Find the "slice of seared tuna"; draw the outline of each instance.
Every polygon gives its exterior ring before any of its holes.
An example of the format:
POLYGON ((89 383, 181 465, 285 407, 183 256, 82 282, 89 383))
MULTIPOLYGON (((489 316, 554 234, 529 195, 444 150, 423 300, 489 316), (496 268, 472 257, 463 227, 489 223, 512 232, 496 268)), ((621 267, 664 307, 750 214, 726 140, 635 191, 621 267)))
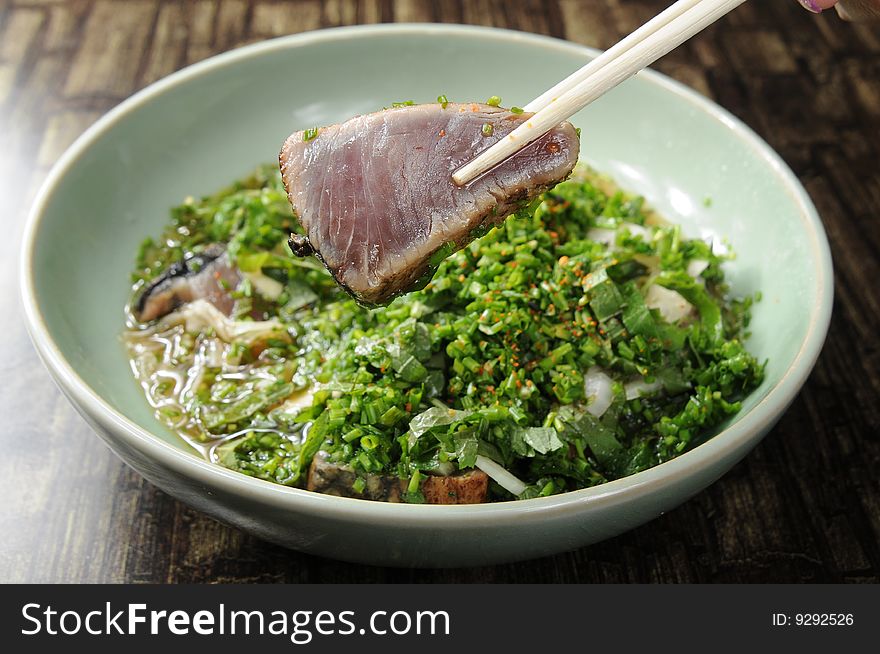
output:
POLYGON ((148 283, 135 302, 133 313, 136 320, 143 323, 158 319, 195 300, 204 299, 208 301, 227 316, 231 314, 234 303, 231 293, 239 283, 241 278, 237 269, 231 265, 223 246, 212 244, 199 254, 191 255, 172 265, 160 276, 148 283))
POLYGON ((483 104, 450 104, 446 106, 431 104, 395 108, 351 119, 344 123, 293 134, 285 141, 279 157, 283 180, 293 209, 306 235, 291 237, 291 250, 300 257, 316 253, 340 285, 364 305, 382 304, 428 280, 441 259, 503 221, 505 217, 570 175, 579 155, 579 141, 575 128, 566 121, 492 170, 461 188, 450 179, 454 171, 531 117, 483 104))
MULTIPOLYGON (((351 467, 327 461, 325 457, 320 453, 313 458, 309 468, 307 480, 307 490, 330 495, 396 503, 401 502, 407 486, 407 482, 397 477, 385 475, 356 473, 351 467), (363 490, 355 490, 355 482, 359 477, 364 480, 363 490)), ((427 504, 473 504, 486 502, 488 497, 488 476, 480 470, 475 469, 446 476, 427 476, 422 482, 420 488, 427 504)))
POLYGON ((358 474, 351 467, 327 461, 320 453, 314 456, 310 465, 307 478, 307 490, 335 496, 356 498, 396 503, 401 501, 401 496, 403 489, 403 484, 398 477, 372 474, 358 474), (365 483, 362 491, 355 490, 355 483, 358 477, 363 477, 365 483))

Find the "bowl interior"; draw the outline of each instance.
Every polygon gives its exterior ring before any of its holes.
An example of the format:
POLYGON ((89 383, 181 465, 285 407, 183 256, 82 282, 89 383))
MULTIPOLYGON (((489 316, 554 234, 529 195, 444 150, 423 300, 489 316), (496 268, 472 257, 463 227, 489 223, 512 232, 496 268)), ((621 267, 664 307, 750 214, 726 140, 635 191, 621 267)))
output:
MULTIPOLYGON (((433 101, 441 92, 454 100, 478 100, 499 94, 507 105, 521 105, 584 63, 588 53, 577 46, 526 35, 461 28, 414 27, 395 30, 334 31, 265 45, 210 61, 162 82, 112 115, 62 161, 36 227, 30 272, 34 296, 50 336, 64 358, 92 389, 121 414, 176 447, 187 447, 155 420, 131 374, 120 338, 134 255, 142 239, 158 233, 171 207, 189 195, 209 194, 262 163, 274 161, 283 139, 293 130, 340 121, 402 100, 433 101)), ((595 103, 572 120, 583 130, 582 158, 629 189, 642 194, 670 220, 681 223, 687 234, 726 240, 739 257, 727 266, 734 293, 749 294, 761 289, 764 299, 755 307, 749 348, 768 362, 766 382, 745 402, 744 415, 779 382, 805 341, 823 284, 820 240, 806 228, 802 207, 790 186, 780 182, 788 172, 750 140, 738 124, 658 76, 642 74, 595 103)))

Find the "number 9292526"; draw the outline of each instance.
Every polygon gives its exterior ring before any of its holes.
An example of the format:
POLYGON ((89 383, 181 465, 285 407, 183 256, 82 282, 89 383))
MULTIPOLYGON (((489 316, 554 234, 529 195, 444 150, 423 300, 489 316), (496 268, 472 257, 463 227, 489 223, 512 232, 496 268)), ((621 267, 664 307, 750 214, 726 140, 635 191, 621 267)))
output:
POLYGON ((819 627, 850 626, 854 625, 854 614, 850 613, 797 613, 793 614, 775 613, 772 618, 772 626, 798 626, 802 627, 817 626, 819 627))

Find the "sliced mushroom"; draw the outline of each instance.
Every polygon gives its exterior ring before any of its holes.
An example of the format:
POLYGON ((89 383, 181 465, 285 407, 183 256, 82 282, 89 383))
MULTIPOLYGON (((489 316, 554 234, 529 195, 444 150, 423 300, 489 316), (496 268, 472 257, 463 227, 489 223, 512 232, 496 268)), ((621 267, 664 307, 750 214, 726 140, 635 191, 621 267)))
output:
POLYGON ((139 296, 134 308, 134 317, 140 322, 150 322, 171 313, 183 305, 198 299, 207 300, 225 315, 231 315, 234 302, 231 292, 236 288, 241 280, 238 270, 230 264, 227 254, 222 246, 214 244, 209 246, 201 253, 187 256, 183 260, 172 265, 160 276, 150 282, 139 296))

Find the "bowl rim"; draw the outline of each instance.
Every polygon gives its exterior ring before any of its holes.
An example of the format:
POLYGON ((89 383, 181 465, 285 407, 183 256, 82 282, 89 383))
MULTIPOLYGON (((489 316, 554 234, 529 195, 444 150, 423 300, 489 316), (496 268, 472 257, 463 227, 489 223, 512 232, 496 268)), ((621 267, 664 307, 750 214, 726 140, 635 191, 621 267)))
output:
POLYGON ((585 509, 622 504, 660 491, 754 444, 776 422, 798 393, 818 358, 829 326, 833 301, 833 269, 829 244, 821 220, 807 192, 781 157, 749 127, 723 108, 684 85, 650 69, 638 74, 645 82, 660 87, 721 123, 772 169, 797 207, 810 241, 810 253, 818 265, 815 284, 816 301, 812 306, 806 335, 794 359, 777 384, 742 417, 708 441, 671 460, 636 474, 594 487, 543 498, 473 505, 439 505, 393 504, 330 496, 259 480, 219 466, 162 440, 117 411, 80 377, 53 340, 38 303, 34 275, 34 257, 41 220, 59 182, 99 137, 121 120, 148 104, 151 99, 202 75, 268 53, 351 39, 377 39, 400 35, 473 37, 485 41, 504 41, 586 57, 597 56, 598 50, 552 37, 489 27, 419 23, 403 23, 330 28, 277 38, 231 50, 182 69, 150 85, 120 103, 89 127, 56 162, 37 194, 26 219, 21 251, 20 286, 27 329, 36 349, 52 376, 77 409, 87 414, 122 443, 177 474, 263 504, 329 519, 412 526, 435 526, 438 519, 460 526, 479 526, 487 520, 510 525, 522 520, 522 513, 539 514, 545 518, 571 516, 585 509))

